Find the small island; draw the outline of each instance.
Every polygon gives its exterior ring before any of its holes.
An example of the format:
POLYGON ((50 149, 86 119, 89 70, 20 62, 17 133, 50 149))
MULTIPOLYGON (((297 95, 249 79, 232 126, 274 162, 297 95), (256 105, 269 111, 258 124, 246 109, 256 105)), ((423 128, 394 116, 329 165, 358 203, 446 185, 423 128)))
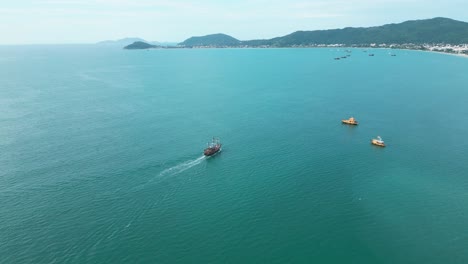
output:
POLYGON ((124 47, 124 49, 131 49, 129 50, 136 49, 147 49, 156 48, 160 47, 160 46, 148 44, 148 43, 141 41, 137 41, 133 43, 124 47))

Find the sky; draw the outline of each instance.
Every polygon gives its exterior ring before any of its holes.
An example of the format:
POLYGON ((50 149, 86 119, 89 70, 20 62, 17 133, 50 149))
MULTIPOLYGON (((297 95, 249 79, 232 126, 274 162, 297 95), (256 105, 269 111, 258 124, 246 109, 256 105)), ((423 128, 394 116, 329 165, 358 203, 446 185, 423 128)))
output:
POLYGON ((340 28, 351 26, 376 26, 391 23, 397 23, 409 20, 439 17, 446 17, 468 22, 468 0, 317 0, 200 0, 196 1, 182 0, 20 0, 0 0, 0 44, 38 44, 73 43, 91 43, 128 37, 139 37, 149 41, 161 41, 180 42, 192 36, 199 36, 216 33, 225 33, 241 40, 273 38, 291 33, 298 30, 310 30, 340 28))

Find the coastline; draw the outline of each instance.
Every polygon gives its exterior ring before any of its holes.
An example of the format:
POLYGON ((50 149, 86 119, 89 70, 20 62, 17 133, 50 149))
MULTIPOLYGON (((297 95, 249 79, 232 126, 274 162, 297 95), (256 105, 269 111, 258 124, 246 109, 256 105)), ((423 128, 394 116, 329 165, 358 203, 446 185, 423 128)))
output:
MULTIPOLYGON (((441 51, 425 50, 413 50, 414 51, 425 52, 437 54, 449 55, 463 58, 467 58, 468 60, 468 54, 456 53, 445 52, 441 51)), ((411 50, 413 49, 398 49, 401 50, 411 50)))
MULTIPOLYGON (((414 49, 396 48, 387 48, 377 47, 373 47, 368 49, 374 49, 393 50, 410 51, 425 52, 437 54, 450 55, 459 57, 468 58, 468 54, 458 53, 453 53, 441 51, 427 50, 414 49)), ((348 47, 346 48, 351 48, 349 47, 348 47)))
MULTIPOLYGON (((168 49, 306 49, 327 48, 331 48, 354 49, 370 49, 393 50, 410 51, 427 52, 431 53, 438 54, 450 55, 464 58, 468 58, 468 54, 448 52, 443 51, 427 50, 407 48, 399 48, 377 47, 370 47, 336 46, 299 46, 293 47, 295 46, 289 47, 234 47, 236 46, 228 47, 230 46, 224 47, 209 46, 199 47, 186 47, 174 46, 172 47, 163 47, 145 48, 147 50, 168 49)), ((145 49, 132 49, 135 50, 145 50, 145 49)))

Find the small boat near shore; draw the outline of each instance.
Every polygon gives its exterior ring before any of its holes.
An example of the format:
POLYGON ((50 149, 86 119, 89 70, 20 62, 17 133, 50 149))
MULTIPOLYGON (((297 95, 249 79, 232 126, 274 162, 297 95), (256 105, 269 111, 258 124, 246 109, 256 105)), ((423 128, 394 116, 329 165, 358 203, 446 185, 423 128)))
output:
POLYGON ((354 117, 351 117, 351 118, 344 120, 342 120, 343 125, 344 124, 353 125, 358 125, 357 119, 356 121, 354 117))
POLYGON ((204 149, 204 155, 207 156, 212 156, 219 152, 221 149, 222 144, 220 143, 219 138, 214 138, 213 136, 212 142, 207 144, 208 145, 207 148, 204 149))
POLYGON ((372 144, 377 146, 384 147, 386 146, 384 142, 380 136, 376 136, 378 137, 376 139, 372 139, 371 142, 372 144))

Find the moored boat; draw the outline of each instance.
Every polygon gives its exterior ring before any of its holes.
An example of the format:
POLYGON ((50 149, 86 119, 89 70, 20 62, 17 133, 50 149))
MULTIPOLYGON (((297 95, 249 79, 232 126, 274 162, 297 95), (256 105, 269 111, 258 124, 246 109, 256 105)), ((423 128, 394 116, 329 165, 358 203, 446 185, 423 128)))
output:
POLYGON ((204 155, 207 156, 211 156, 219 152, 221 149, 222 144, 220 142, 218 138, 214 138, 213 136, 212 142, 207 144, 209 145, 207 147, 204 151, 204 155))
POLYGON ((343 125, 344 124, 353 125, 358 125, 357 119, 356 121, 354 117, 351 117, 351 118, 344 120, 342 120, 343 125))
POLYGON ((378 137, 376 139, 372 139, 371 142, 372 144, 377 146, 384 147, 386 146, 384 142, 380 136, 376 136, 378 137))

